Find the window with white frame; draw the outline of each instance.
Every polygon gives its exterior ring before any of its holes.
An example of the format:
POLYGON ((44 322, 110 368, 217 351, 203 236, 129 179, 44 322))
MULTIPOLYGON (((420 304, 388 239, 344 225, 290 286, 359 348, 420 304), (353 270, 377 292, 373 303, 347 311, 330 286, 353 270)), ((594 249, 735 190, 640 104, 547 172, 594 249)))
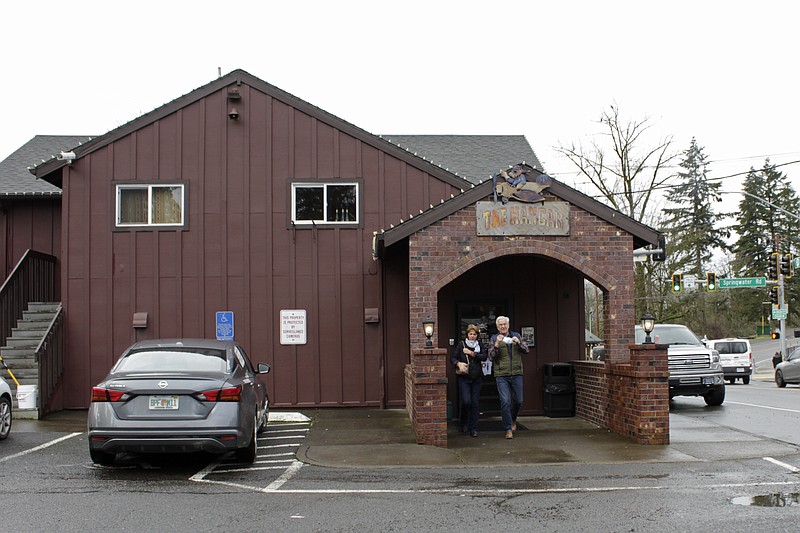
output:
POLYGON ((318 224, 359 223, 359 204, 358 183, 292 183, 292 221, 297 224, 318 224))
POLYGON ((159 185, 126 185, 116 185, 116 227, 143 226, 183 226, 185 222, 185 194, 184 185, 177 184, 159 185))

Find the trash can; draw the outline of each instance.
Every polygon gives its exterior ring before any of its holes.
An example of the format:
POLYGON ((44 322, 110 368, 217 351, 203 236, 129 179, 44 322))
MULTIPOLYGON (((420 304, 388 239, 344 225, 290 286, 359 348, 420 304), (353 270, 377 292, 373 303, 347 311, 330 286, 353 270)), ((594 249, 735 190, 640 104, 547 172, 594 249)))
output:
POLYGON ((571 417, 575 416, 575 389, 574 366, 568 363, 550 363, 544 365, 544 376, 543 380, 544 396, 544 414, 549 417, 553 418, 564 417, 571 417))

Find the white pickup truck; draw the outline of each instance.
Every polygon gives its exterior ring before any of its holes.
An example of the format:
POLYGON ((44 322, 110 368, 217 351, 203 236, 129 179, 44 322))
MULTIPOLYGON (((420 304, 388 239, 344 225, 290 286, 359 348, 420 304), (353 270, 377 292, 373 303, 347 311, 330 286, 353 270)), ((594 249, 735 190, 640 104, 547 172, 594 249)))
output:
MULTIPOLYGON (((705 346, 703 342, 686 326, 674 324, 657 324, 650 335, 652 343, 668 345, 669 391, 670 399, 676 396, 702 396, 708 406, 718 406, 723 404, 725 397, 725 387, 724 376, 718 352, 705 346)), ((635 333, 636 344, 643 344, 645 340, 645 333, 640 326, 636 326, 635 333)))

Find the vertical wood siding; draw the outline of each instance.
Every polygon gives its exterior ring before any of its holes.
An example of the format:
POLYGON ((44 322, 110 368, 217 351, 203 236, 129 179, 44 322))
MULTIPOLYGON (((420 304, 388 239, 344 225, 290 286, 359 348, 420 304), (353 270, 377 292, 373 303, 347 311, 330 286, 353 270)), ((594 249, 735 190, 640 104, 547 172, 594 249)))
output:
MULTIPOLYGON (((364 324, 364 309, 383 305, 378 267, 371 259, 372 233, 459 191, 360 140, 243 84, 239 121, 228 120, 226 91, 216 92, 132 133, 66 167, 63 192, 65 265, 62 269, 66 315, 66 366, 64 389, 64 407, 87 407, 90 388, 105 374, 126 346, 135 340, 164 337, 214 337, 216 311, 229 310, 235 313, 235 335, 255 362, 270 362, 269 388, 274 406, 379 405, 384 401, 384 316, 381 324, 364 324), (361 179, 362 228, 288 229, 289 183, 291 178, 361 179), (145 183, 185 182, 187 230, 112 231, 115 212, 113 182, 130 180, 145 183), (279 313, 281 309, 307 309, 308 343, 286 347, 279 343, 279 313), (148 328, 134 331, 131 320, 135 312, 148 312, 148 328)), ((397 348, 400 359, 408 357, 408 344, 397 348)), ((391 388, 402 387, 402 369, 396 377, 391 388)))

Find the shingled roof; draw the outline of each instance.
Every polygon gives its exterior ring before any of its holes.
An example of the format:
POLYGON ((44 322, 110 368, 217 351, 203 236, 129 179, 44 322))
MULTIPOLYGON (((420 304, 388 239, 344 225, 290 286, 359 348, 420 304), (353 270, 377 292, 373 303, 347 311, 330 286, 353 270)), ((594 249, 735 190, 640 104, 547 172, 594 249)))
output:
POLYGON ((36 165, 62 151, 69 151, 93 138, 89 136, 61 135, 37 135, 10 155, 0 163, 0 197, 49 196, 61 196, 61 189, 43 180, 37 179, 27 169, 36 165))
POLYGON ((523 135, 392 135, 381 135, 382 138, 418 154, 426 159, 471 182, 477 184, 490 178, 497 173, 521 162, 525 162, 541 172, 545 172, 537 156, 523 135))

